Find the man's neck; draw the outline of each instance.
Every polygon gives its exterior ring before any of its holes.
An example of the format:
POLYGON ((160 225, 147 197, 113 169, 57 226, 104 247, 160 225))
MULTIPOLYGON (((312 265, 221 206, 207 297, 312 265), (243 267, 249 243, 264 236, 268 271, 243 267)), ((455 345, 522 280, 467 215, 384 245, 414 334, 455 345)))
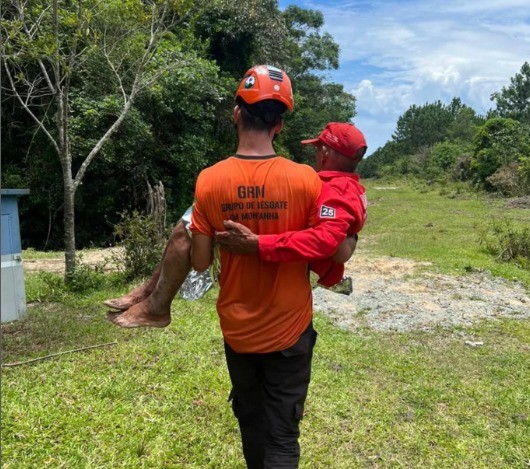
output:
POLYGON ((266 156, 276 154, 272 144, 271 136, 265 132, 245 131, 240 133, 237 150, 237 154, 249 156, 266 156))

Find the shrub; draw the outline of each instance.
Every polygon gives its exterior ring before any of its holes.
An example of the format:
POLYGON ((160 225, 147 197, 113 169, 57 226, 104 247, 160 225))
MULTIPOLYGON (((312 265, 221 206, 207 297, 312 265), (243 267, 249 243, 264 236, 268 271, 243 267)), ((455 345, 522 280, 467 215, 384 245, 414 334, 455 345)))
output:
POLYGON ((522 196, 530 192, 527 183, 523 178, 523 174, 520 170, 519 165, 512 163, 507 166, 499 168, 496 172, 487 178, 486 180, 494 189, 502 194, 502 195, 512 197, 522 196))
POLYGON ((448 142, 436 143, 430 150, 427 156, 425 174, 428 179, 447 179, 451 178, 457 180, 462 179, 462 159, 469 150, 469 146, 460 143, 448 142), (457 174, 454 178, 455 168, 458 164, 457 174))
POLYGON ((151 215, 143 215, 135 211, 131 213, 124 212, 120 214, 121 220, 114 228, 115 237, 119 240, 118 243, 123 249, 120 254, 115 255, 115 261, 117 265, 122 266, 125 274, 128 279, 138 278, 143 276, 150 275, 160 260, 170 231, 164 227, 159 217, 151 215))
POLYGON ((496 118, 488 120, 481 128, 477 134, 474 141, 474 158, 471 167, 474 173, 475 182, 484 184, 486 188, 491 189, 491 185, 486 180, 500 168, 507 166, 512 163, 516 164, 523 163, 526 158, 530 155, 530 137, 528 127, 512 119, 496 118))
POLYGON ((517 227, 511 220, 506 219, 498 221, 494 221, 491 225, 487 232, 482 234, 480 242, 486 249, 490 253, 496 256, 499 260, 515 262, 525 269, 530 270, 530 227, 517 227))
POLYGON ((103 272, 103 266, 92 266, 83 262, 83 255, 78 253, 76 261, 76 268, 65 287, 69 291, 77 293, 86 293, 101 288, 105 282, 105 278, 103 272))

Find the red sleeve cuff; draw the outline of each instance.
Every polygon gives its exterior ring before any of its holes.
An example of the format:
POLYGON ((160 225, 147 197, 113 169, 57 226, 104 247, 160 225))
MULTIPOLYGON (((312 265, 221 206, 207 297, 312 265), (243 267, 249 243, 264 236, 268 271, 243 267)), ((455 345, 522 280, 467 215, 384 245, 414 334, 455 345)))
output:
POLYGON ((265 261, 278 262, 279 260, 275 254, 275 244, 277 235, 259 235, 258 240, 259 238, 259 254, 261 259, 265 261))
POLYGON ((331 287, 335 285, 341 281, 343 277, 344 273, 344 264, 341 264, 334 262, 330 259, 326 259, 324 260, 314 261, 310 263, 310 269, 319 275, 318 283, 326 287, 331 287))

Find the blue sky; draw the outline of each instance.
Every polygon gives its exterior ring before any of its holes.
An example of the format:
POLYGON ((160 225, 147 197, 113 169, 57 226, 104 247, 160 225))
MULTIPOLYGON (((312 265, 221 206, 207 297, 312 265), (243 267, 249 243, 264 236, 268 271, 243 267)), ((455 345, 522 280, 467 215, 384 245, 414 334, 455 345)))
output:
POLYGON ((320 10, 324 15, 325 24, 321 31, 328 31, 340 46, 340 69, 326 73, 330 80, 341 84, 357 97, 357 114, 353 121, 366 135, 370 154, 390 139, 399 116, 413 104, 420 105, 440 99, 447 104, 455 95, 482 115, 495 106, 489 95, 510 83, 510 78, 518 72, 525 61, 530 61, 530 0, 378 0, 374 1, 328 0, 279 0, 280 9, 292 4, 305 8, 320 10))

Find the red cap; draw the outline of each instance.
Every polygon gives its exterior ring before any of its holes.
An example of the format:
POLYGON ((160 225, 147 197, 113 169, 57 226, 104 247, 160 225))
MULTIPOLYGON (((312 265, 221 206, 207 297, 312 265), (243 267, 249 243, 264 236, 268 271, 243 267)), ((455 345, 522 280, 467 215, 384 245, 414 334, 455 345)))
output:
POLYGON ((316 144, 321 142, 340 153, 352 159, 361 147, 367 148, 365 137, 360 130, 350 123, 341 123, 333 122, 327 124, 319 136, 315 138, 301 141, 302 144, 316 144))

